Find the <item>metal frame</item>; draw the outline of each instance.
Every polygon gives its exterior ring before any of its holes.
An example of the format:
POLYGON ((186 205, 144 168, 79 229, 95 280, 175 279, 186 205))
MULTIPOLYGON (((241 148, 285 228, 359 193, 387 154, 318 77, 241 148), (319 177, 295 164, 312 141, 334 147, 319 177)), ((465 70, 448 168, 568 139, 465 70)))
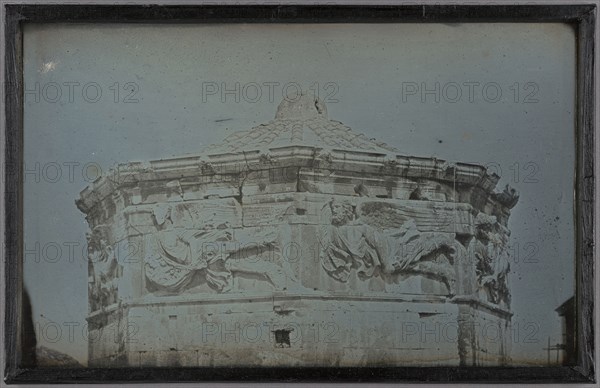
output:
POLYGON ((397 5, 392 6, 298 5, 207 6, 113 5, 5 5, 5 47, 6 137, 4 157, 5 179, 5 353, 5 382, 10 383, 209 381, 357 381, 520 382, 596 382, 594 342, 594 247, 595 240, 594 153, 594 40, 596 24, 596 4, 584 5, 519 5, 503 6, 397 5), (351 368, 326 367, 260 368, 142 368, 28 369, 19 367, 20 331, 19 321, 22 297, 23 213, 23 78, 22 26, 28 22, 60 23, 166 23, 282 23, 325 22, 329 23, 472 22, 559 22, 572 24, 577 32, 577 60, 576 183, 576 290, 578 349, 577 365, 572 367, 377 367, 351 368))

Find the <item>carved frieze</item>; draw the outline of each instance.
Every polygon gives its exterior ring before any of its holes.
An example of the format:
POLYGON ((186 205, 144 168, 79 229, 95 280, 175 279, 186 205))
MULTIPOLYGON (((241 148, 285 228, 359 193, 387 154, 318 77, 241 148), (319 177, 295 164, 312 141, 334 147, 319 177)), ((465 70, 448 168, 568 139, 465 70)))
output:
POLYGON ((200 283, 205 283, 213 290, 220 293, 235 291, 235 283, 236 277, 250 276, 259 278, 268 283, 276 290, 284 290, 296 286, 298 282, 294 275, 281 262, 281 248, 276 228, 265 229, 261 232, 246 236, 240 231, 236 234, 238 238, 234 240, 234 231, 224 218, 220 224, 208 223, 187 223, 182 228, 182 221, 174 221, 173 212, 174 205, 160 209, 160 214, 154 214, 157 231, 146 236, 146 243, 144 262, 145 275, 151 290, 165 291, 171 293, 180 293, 200 283))
POLYGON ((323 209, 324 219, 330 219, 329 223, 321 227, 321 237, 325 243, 320 255, 323 268, 332 278, 345 283, 352 272, 356 272, 359 278, 364 280, 374 277, 380 277, 385 281, 392 281, 394 274, 418 274, 438 280, 445 284, 450 295, 454 295, 456 277, 454 262, 464 257, 466 250, 456 239, 452 233, 436 232, 423 232, 418 229, 414 219, 408 218, 394 212, 394 208, 377 203, 363 203, 359 212, 350 201, 342 201, 333 199, 323 209))
POLYGON ((118 282, 119 278, 122 274, 122 267, 118 262, 113 246, 109 243, 110 239, 109 234, 109 227, 105 225, 98 225, 92 231, 87 234, 88 266, 89 279, 88 284, 89 306, 91 311, 96 311, 115 303, 118 301, 118 282))
POLYGON ((510 270, 510 266, 508 244, 509 231, 498 222, 495 216, 490 216, 483 213, 479 213, 475 220, 477 231, 475 238, 471 242, 470 251, 474 253, 478 287, 488 301, 495 304, 501 304, 506 307, 510 307, 510 291, 508 285, 508 274, 510 270))

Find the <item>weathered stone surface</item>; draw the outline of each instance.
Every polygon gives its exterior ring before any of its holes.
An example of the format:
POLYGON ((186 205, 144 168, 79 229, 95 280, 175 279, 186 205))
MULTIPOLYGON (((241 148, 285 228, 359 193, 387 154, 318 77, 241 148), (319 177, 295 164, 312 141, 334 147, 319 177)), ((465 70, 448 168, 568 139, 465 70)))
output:
POLYGON ((84 190, 76 203, 90 224, 89 245, 89 364, 94 366, 303 365, 504 365, 510 360, 510 292, 508 284, 508 218, 519 197, 510 186, 499 192, 494 191, 499 176, 487 174, 484 167, 429 158, 402 156, 394 148, 372 140, 329 118, 323 102, 304 95, 293 101, 283 101, 271 122, 231 136, 200 154, 144 163, 122 164, 84 190), (112 326, 115 336, 92 337, 112 326))

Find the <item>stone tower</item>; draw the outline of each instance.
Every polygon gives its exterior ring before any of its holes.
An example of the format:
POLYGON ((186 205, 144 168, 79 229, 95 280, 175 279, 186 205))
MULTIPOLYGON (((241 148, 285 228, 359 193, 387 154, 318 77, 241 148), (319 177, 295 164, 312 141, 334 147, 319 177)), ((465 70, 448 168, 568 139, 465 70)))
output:
POLYGON ((198 155, 120 165, 85 189, 76 203, 89 222, 89 366, 323 365, 328 366, 393 365, 503 365, 509 363, 511 325, 507 220, 519 197, 513 188, 495 192, 499 177, 476 165, 400 155, 396 149, 369 138, 328 117, 325 105, 314 97, 303 95, 281 102, 274 120, 227 137, 222 144, 211 146, 198 155))

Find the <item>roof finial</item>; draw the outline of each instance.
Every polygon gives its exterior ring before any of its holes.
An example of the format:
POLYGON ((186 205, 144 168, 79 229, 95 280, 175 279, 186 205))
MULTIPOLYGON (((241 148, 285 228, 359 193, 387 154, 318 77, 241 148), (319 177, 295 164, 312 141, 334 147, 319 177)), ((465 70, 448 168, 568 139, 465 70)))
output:
POLYGON ((292 95, 286 95, 278 107, 275 119, 298 119, 302 120, 317 117, 322 117, 327 118, 327 109, 324 103, 317 97, 313 94, 308 94, 304 92, 299 94, 295 93, 292 95))

